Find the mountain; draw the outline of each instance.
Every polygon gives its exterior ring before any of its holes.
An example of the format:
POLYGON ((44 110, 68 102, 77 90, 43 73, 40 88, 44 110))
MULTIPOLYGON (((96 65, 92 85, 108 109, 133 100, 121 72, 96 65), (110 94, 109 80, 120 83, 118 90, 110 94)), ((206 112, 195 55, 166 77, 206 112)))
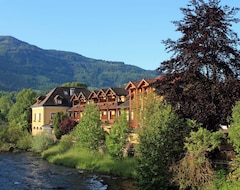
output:
POLYGON ((45 50, 38 47, 19 40, 10 36, 0 36, 0 90, 8 90, 6 91, 20 90, 23 88, 28 88, 40 90, 48 90, 67 82, 82 82, 93 88, 118 87, 123 87, 127 82, 132 81, 139 80, 143 78, 154 78, 159 74, 157 71, 145 70, 132 65, 127 65, 122 62, 118 62, 99 60, 85 57, 76 53, 53 50, 45 50))

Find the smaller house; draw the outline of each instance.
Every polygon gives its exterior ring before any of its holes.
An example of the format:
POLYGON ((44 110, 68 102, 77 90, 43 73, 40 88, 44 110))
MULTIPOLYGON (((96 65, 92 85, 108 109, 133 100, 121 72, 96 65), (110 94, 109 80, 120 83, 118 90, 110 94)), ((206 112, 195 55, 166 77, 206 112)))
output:
POLYGON ((37 98, 35 103, 31 106, 32 112, 32 135, 35 136, 35 135, 44 131, 48 133, 53 133, 52 128, 52 119, 54 115, 58 112, 61 112, 66 113, 67 111, 71 106, 71 99, 74 94, 80 94, 80 92, 84 92, 88 90, 85 88, 62 87, 61 87, 57 87, 53 89, 50 92, 43 96, 41 96, 37 98))

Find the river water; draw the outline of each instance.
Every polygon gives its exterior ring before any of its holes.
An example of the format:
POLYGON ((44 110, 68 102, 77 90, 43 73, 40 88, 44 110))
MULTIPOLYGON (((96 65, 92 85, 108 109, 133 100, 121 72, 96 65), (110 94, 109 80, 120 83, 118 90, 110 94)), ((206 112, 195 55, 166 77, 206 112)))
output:
POLYGON ((128 180, 120 179, 109 176, 100 175, 88 172, 82 171, 76 169, 52 164, 42 159, 38 156, 31 153, 21 153, 17 154, 9 153, 0 153, 0 190, 50 190, 54 189, 75 190, 133 190, 132 182, 128 180))

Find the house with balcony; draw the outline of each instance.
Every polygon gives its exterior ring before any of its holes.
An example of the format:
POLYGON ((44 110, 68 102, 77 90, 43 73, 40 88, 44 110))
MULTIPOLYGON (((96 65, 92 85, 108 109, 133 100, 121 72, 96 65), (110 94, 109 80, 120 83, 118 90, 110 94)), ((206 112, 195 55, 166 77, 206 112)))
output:
POLYGON ((82 114, 86 106, 86 104, 90 103, 94 103, 98 108, 100 113, 100 119, 105 130, 108 131, 114 123, 115 119, 120 115, 123 109, 127 111, 129 110, 129 106, 127 98, 128 98, 128 91, 123 88, 108 88, 106 89, 101 89, 94 91, 93 91, 88 94, 81 93, 78 95, 74 95, 71 100, 72 103, 72 107, 68 109, 69 116, 73 119, 77 121, 81 121, 82 114))
POLYGON ((137 128, 141 125, 139 119, 139 111, 135 111, 138 109, 138 110, 143 108, 144 104, 143 106, 142 96, 147 95, 154 92, 155 90, 153 86, 154 82, 158 81, 156 80, 161 80, 162 76, 160 76, 153 79, 143 79, 139 81, 129 81, 125 88, 128 92, 129 100, 129 112, 130 128, 137 128))

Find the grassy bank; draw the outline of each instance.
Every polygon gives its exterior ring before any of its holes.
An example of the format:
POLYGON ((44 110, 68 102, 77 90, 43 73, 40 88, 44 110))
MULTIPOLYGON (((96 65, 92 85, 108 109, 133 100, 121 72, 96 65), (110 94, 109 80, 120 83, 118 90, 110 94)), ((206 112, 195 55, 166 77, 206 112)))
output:
POLYGON ((117 175, 127 177, 131 177, 131 178, 135 176, 135 166, 136 162, 134 158, 125 158, 124 160, 120 161, 116 161, 112 160, 108 154, 102 154, 95 152, 90 152, 76 146, 73 146, 67 150, 63 151, 62 152, 62 148, 60 144, 58 144, 42 152, 42 157, 52 163, 62 165, 79 169, 83 170, 87 170, 99 172, 109 174, 117 175))

